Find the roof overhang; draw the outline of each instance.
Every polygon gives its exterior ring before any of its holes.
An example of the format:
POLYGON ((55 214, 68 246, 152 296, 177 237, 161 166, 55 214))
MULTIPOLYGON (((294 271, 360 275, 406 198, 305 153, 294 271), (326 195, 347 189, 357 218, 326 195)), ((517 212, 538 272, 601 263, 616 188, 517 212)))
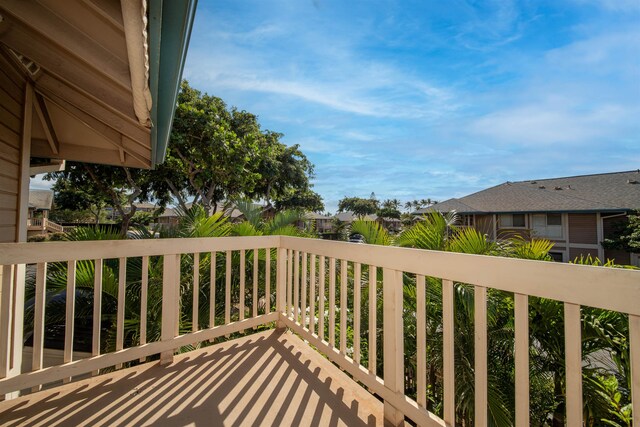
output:
POLYGON ((150 168, 163 161, 169 136, 197 0, 32 0, 4 0, 0 5, 0 55, 15 66, 13 72, 21 73, 33 86, 33 109, 31 155, 35 157, 150 168))

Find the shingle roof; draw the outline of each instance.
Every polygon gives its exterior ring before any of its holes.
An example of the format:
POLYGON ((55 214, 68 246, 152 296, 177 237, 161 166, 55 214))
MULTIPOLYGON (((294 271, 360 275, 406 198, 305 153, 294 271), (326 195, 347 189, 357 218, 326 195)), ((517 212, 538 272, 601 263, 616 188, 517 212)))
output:
POLYGON ((450 199, 418 212, 423 213, 429 210, 436 210, 442 212, 455 210, 459 213, 485 213, 542 212, 621 211, 640 210, 640 170, 632 171, 524 181, 508 182, 456 199, 450 199))
POLYGON ((29 207, 33 207, 37 209, 46 210, 51 210, 53 198, 53 191, 49 190, 29 190, 29 207))

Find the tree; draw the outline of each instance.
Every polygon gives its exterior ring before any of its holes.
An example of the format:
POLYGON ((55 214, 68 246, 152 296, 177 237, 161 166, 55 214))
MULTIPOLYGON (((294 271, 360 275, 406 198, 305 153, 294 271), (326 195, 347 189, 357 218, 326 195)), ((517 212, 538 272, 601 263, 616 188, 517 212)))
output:
POLYGON ((402 203, 397 199, 387 199, 382 202, 381 207, 377 212, 377 215, 383 218, 391 218, 400 219, 401 213, 399 209, 402 203))
POLYGON ((94 218, 94 223, 99 224, 101 214, 110 200, 107 194, 101 192, 87 191, 89 188, 85 188, 74 185, 69 179, 58 179, 51 188, 54 192, 54 205, 56 210, 60 210, 66 213, 65 217, 81 219, 85 217, 85 212, 89 212, 94 218), (77 213, 75 216, 73 212, 77 213))
POLYGON ((170 195, 165 187, 158 186, 151 171, 131 168, 72 162, 68 162, 64 171, 47 174, 46 179, 57 179, 56 184, 61 188, 73 188, 75 193, 67 193, 76 196, 86 194, 88 198, 87 204, 91 201, 104 201, 111 205, 119 214, 121 218, 121 228, 120 233, 125 236, 132 218, 136 212, 135 202, 144 202, 154 199, 159 206, 164 207, 170 200, 170 195))
POLYGON ((170 141, 165 162, 153 173, 157 180, 170 191, 181 207, 185 210, 188 201, 200 204, 209 212, 216 212, 218 202, 245 197, 267 200, 268 205, 273 201, 286 208, 291 207, 292 193, 301 193, 309 195, 311 186, 309 180, 313 175, 313 165, 300 150, 298 145, 288 146, 280 142, 283 134, 261 130, 257 117, 253 114, 233 108, 229 109, 222 99, 201 92, 189 86, 188 82, 183 80, 180 93, 170 141))
POLYGON ((306 211, 321 212, 324 210, 324 204, 321 196, 309 189, 302 192, 291 191, 279 197, 275 202, 275 206, 278 211, 286 209, 301 209, 306 211))
POLYGON ((351 212, 358 217, 375 214, 379 208, 379 203, 376 199, 372 198, 367 199, 356 197, 345 197, 339 201, 338 208, 338 212, 351 212))
POLYGON ((602 244, 605 249, 614 249, 623 250, 629 252, 640 252, 640 212, 637 212, 633 215, 628 215, 628 222, 620 221, 615 229, 612 237, 604 240, 602 244))

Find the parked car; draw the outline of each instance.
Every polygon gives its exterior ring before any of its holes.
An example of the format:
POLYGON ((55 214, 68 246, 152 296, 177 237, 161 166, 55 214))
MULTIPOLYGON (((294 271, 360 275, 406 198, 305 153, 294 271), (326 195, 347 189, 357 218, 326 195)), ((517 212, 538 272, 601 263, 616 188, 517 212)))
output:
POLYGON ((349 242, 354 243, 365 243, 364 237, 362 235, 358 234, 354 234, 349 237, 349 242))

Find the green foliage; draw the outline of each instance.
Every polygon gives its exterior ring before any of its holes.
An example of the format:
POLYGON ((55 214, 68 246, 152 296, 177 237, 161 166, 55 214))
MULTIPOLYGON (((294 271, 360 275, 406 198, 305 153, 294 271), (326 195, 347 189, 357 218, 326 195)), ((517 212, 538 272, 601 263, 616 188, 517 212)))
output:
POLYGON ((602 246, 606 249, 617 249, 629 252, 640 252, 640 212, 637 212, 633 215, 629 215, 627 222, 622 221, 618 222, 613 238, 606 239, 602 242, 602 246))
POLYGON ((352 234, 356 233, 362 235, 366 244, 385 245, 391 245, 391 238, 387 230, 379 223, 375 221, 355 220, 351 226, 351 232, 352 234))
POLYGON ((313 175, 313 166, 296 145, 289 147, 280 142, 282 134, 261 130, 256 116, 248 112, 229 108, 221 99, 196 90, 183 80, 166 159, 153 174, 159 186, 170 192, 185 209, 188 197, 195 203, 200 203, 208 210, 215 211, 217 202, 243 197, 264 198, 269 202, 273 199, 282 209, 294 207, 295 203, 317 205, 319 196, 311 191, 309 180, 313 175), (308 196, 297 200, 292 196, 296 194, 308 196))
POLYGON ((338 212, 352 212, 356 217, 361 217, 374 214, 378 211, 379 207, 379 202, 376 200, 371 198, 367 199, 356 197, 345 197, 339 201, 338 206, 338 212))

